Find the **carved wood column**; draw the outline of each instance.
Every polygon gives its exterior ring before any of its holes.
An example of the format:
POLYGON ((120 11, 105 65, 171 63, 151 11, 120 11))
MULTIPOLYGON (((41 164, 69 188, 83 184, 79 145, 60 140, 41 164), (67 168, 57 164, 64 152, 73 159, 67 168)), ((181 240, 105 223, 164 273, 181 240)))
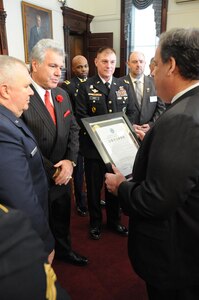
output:
POLYGON ((4 55, 8 54, 7 37, 6 32, 6 28, 5 24, 6 18, 7 15, 5 11, 4 12, 3 0, 0 0, 0 54, 4 54, 4 55))

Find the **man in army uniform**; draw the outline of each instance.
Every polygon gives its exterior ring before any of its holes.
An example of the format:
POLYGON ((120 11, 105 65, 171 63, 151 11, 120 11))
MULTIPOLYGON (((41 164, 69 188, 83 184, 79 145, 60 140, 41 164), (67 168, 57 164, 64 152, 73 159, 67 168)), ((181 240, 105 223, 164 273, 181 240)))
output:
MULTIPOLYGON (((129 92, 129 82, 113 77, 116 64, 116 54, 113 48, 102 47, 98 50, 95 62, 98 74, 92 77, 88 78, 86 82, 82 83, 79 87, 78 94, 76 100, 76 117, 81 127, 80 134, 80 150, 84 157, 85 169, 85 173, 87 189, 88 208, 90 217, 90 228, 89 233, 91 238, 97 240, 101 237, 102 215, 100 204, 100 199, 101 191, 104 181, 104 174, 107 172, 106 167, 93 143, 87 134, 81 122, 81 118, 113 113, 122 111, 126 113, 132 124, 134 120, 134 103, 131 95, 129 92)), ((120 235, 127 236, 128 232, 127 228, 120 223, 120 209, 119 200, 105 189, 106 210, 107 218, 107 227, 120 235)))
POLYGON ((78 90, 80 83, 86 81, 88 76, 89 71, 89 67, 87 59, 84 56, 80 55, 76 55, 72 60, 72 71, 74 75, 75 76, 70 79, 72 80, 66 80, 61 84, 61 88, 62 88, 69 94, 72 104, 74 112, 75 112, 75 108, 76 98, 78 91, 78 90))
MULTIPOLYGON (((62 83, 61 88, 62 88, 68 93, 73 107, 74 113, 75 115, 76 95, 77 97, 78 90, 80 83, 86 81, 88 76, 89 68, 87 59, 85 57, 81 55, 76 55, 72 60, 72 71, 75 76, 71 78, 71 81, 67 80, 62 83)), ((77 164, 74 170, 73 176, 74 188, 76 207, 77 211, 80 216, 86 216, 87 214, 86 193, 83 192, 84 165, 83 156, 79 153, 78 152, 77 164)))

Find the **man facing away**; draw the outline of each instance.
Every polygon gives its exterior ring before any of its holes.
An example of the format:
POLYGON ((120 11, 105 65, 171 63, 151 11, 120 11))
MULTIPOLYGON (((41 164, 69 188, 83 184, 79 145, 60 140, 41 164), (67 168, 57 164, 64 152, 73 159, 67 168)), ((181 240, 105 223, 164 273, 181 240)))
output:
MULTIPOLYGON (((86 82, 81 83, 79 87, 76 103, 76 116, 81 127, 80 134, 80 150, 84 157, 88 205, 90 220, 89 234, 91 239, 98 240, 100 239, 102 226, 102 215, 100 203, 101 190, 104 182, 104 175, 106 171, 106 167, 94 145, 85 130, 81 122, 81 118, 96 116, 118 112, 125 112, 133 124, 134 110, 134 104, 130 95, 128 94, 129 90, 129 84, 122 80, 113 77, 116 64, 116 55, 114 49, 105 47, 98 50, 95 60, 95 64, 97 69, 98 74, 92 77, 88 78, 86 82)), ((107 225, 109 229, 123 236, 128 236, 128 229, 120 223, 120 208, 119 199, 110 194, 106 189, 105 191, 107 221, 107 225)))
POLYGON ((199 29, 185 29, 177 28, 164 33, 160 37, 159 44, 155 54, 155 68, 153 72, 157 95, 167 103, 171 104, 145 136, 136 157, 133 172, 133 182, 128 182, 113 165, 114 174, 106 174, 106 183, 109 191, 119 195, 122 207, 129 216, 129 232, 128 253, 134 270, 145 280, 150 300, 199 300, 199 179, 199 59, 199 29))
POLYGON ((43 39, 36 44, 31 53, 31 57, 30 61, 31 67, 32 84, 31 86, 34 91, 34 95, 30 97, 30 109, 23 114, 23 119, 32 131, 37 140, 44 159, 44 164, 49 182, 49 208, 50 224, 55 240, 55 257, 66 262, 80 266, 87 265, 87 258, 78 254, 72 250, 70 232, 71 197, 69 181, 72 175, 74 166, 76 162, 79 146, 78 135, 79 129, 74 116, 69 98, 65 91, 57 86, 61 76, 61 72, 64 64, 64 51, 61 46, 57 42, 50 39, 43 39))
POLYGON ((135 101, 136 115, 135 113, 134 127, 143 130, 144 132, 148 131, 152 124, 155 122, 165 109, 165 105, 157 96, 154 84, 153 78, 148 76, 144 75, 145 66, 146 64, 145 57, 143 53, 138 51, 134 51, 129 54, 128 62, 127 62, 129 70, 129 75, 122 77, 129 81, 130 85, 135 101))
MULTIPOLYGON (((86 58, 85 57, 81 55, 76 55, 72 60, 72 71, 74 75, 74 77, 72 77, 70 81, 68 80, 64 81, 61 86, 64 90, 66 90, 69 95, 73 108, 75 114, 76 106, 76 99, 80 83, 86 81, 88 76, 89 70, 88 62, 86 58)), ((77 162, 76 168, 75 166, 73 177, 74 181, 74 188, 76 207, 77 211, 80 216, 86 216, 87 212, 86 193, 83 192, 84 170, 84 164, 83 157, 79 151, 78 155, 77 162)))

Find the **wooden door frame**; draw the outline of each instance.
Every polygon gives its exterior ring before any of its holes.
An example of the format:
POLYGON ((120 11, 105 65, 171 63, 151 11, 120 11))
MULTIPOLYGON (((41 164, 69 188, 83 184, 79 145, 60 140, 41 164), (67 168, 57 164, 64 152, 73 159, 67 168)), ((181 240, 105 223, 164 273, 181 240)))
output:
POLYGON ((4 9, 4 7, 3 0, 0 0, 0 54, 7 55, 8 55, 8 49, 7 40, 6 25, 5 27, 6 19, 7 15, 4 9))

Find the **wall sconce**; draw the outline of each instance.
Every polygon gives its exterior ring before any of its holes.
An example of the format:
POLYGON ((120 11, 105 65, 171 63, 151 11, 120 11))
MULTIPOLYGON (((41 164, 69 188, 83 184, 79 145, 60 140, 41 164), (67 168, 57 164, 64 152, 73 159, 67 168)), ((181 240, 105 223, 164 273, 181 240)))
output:
POLYGON ((58 0, 58 2, 62 3, 62 7, 67 6, 67 0, 58 0))

